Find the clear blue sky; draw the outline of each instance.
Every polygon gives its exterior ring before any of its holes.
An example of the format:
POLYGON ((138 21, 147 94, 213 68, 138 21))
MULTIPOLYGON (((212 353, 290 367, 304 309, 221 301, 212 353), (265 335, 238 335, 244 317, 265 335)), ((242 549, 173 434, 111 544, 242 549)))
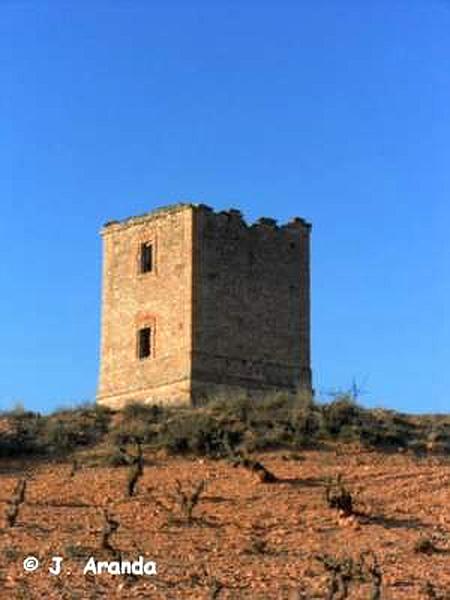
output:
POLYGON ((42 411, 95 398, 98 362, 101 248, 98 230, 105 221, 145 212, 157 206, 183 200, 208 203, 218 209, 240 207, 249 221, 267 215, 283 221, 297 214, 313 222, 312 270, 314 387, 320 392, 350 386, 354 378, 366 391, 362 403, 415 411, 450 411, 450 250, 450 2, 430 0, 378 1, 206 1, 87 1, 3 0, 0 7, 0 260, 1 284, 0 409, 21 401, 29 408, 42 411))

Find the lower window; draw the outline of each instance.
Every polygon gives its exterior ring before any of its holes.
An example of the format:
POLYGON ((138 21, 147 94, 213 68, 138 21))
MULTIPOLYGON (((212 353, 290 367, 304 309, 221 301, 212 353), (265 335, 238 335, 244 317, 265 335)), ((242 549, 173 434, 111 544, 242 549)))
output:
POLYGON ((138 358, 143 359, 147 358, 151 356, 152 332, 151 327, 146 327, 138 330, 138 358))

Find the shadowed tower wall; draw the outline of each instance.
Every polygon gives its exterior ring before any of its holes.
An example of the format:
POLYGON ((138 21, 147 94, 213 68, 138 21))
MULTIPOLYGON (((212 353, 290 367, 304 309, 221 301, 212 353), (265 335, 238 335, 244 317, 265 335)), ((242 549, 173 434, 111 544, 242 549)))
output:
POLYGON ((195 222, 194 288, 193 347, 192 377, 194 394, 200 395, 213 389, 226 391, 231 387, 254 391, 280 389, 292 391, 301 388, 310 390, 311 384, 310 361, 309 242, 310 225, 299 219, 279 228, 273 219, 263 219, 249 227, 237 211, 215 214, 212 210, 197 211, 195 222))
POLYGON ((109 223, 102 230, 103 254, 102 329, 98 402, 117 409, 130 401, 184 403, 199 401, 218 392, 243 392, 259 396, 266 391, 311 389, 309 299, 309 243, 310 225, 300 218, 280 227, 272 219, 261 219, 254 225, 247 225, 238 210, 216 213, 204 205, 179 204, 120 222, 109 223), (143 248, 150 248, 149 268, 143 272, 143 248), (147 350, 142 352, 142 332, 147 350))

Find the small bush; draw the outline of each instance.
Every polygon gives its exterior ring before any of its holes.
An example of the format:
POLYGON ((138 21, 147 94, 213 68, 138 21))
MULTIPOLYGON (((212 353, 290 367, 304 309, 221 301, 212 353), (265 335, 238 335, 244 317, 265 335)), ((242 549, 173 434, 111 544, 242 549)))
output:
POLYGON ((156 405, 145 405, 141 403, 130 403, 121 411, 119 423, 110 431, 110 440, 112 444, 123 445, 138 442, 142 444, 152 444, 157 443, 158 437, 162 426, 169 418, 170 412, 169 408, 156 405))
POLYGON ((166 416, 168 412, 166 407, 160 405, 152 404, 150 405, 137 402, 133 402, 127 404, 122 411, 122 416, 125 421, 132 420, 130 421, 140 420, 146 423, 157 423, 162 421, 166 416))
POLYGON ((417 540, 414 545, 414 552, 417 553, 430 555, 436 552, 437 548, 431 538, 426 537, 422 537, 417 540))
POLYGON ((46 448, 48 452, 57 456, 65 454, 79 447, 83 447, 94 444, 100 440, 108 430, 109 414, 100 407, 96 409, 77 411, 64 411, 51 416, 46 419, 41 431, 41 442, 46 448))
POLYGON ((142 421, 134 416, 133 418, 128 420, 124 420, 112 430, 109 437, 110 441, 113 445, 123 445, 132 444, 138 441, 143 444, 148 444, 156 441, 159 431, 159 426, 142 421))
POLYGON ((21 552, 14 547, 9 547, 3 550, 3 554, 7 561, 10 562, 14 562, 18 560, 22 554, 21 552))
POLYGON ((199 503, 202 495, 206 487, 206 481, 202 480, 191 487, 191 489, 183 488, 179 480, 176 480, 176 485, 174 497, 176 503, 180 511, 188 524, 191 524, 193 520, 193 512, 195 508, 199 503))
POLYGON ((328 600, 342 600, 349 597, 350 588, 354 585, 364 582, 370 583, 370 596, 364 596, 374 600, 381 600, 382 572, 376 555, 371 551, 365 553, 361 553, 357 559, 350 557, 337 557, 326 555, 317 555, 316 559, 321 562, 330 576, 328 584, 327 597, 328 600))
POLYGON ((9 501, 7 507, 5 516, 8 524, 11 528, 15 525, 18 518, 20 507, 25 501, 27 481, 24 479, 18 481, 16 488, 9 501))
POLYGON ((218 416, 230 420, 236 420, 242 423, 247 423, 249 416, 253 409, 253 402, 246 394, 226 395, 220 395, 210 398, 206 406, 214 416, 218 416))
POLYGON ((110 467, 117 467, 128 466, 130 465, 129 458, 123 451, 119 446, 110 444, 107 448, 105 454, 101 458, 101 464, 110 467))
POLYGON ((328 506, 341 512, 343 516, 347 517, 353 515, 353 498, 351 492, 344 486, 340 473, 335 479, 331 479, 327 482, 325 490, 325 496, 328 506))
POLYGON ((343 395, 327 405, 323 406, 322 410, 324 427, 327 433, 333 436, 338 436, 344 427, 348 428, 356 424, 360 413, 360 409, 350 395, 343 395))
POLYGON ((267 539, 259 535, 252 535, 249 542, 246 552, 250 554, 254 554, 258 555, 267 554, 270 552, 267 539))
POLYGON ((206 455, 213 458, 220 458, 228 455, 231 448, 235 448, 242 440, 242 432, 238 430, 227 429, 212 416, 195 411, 171 419, 165 426, 160 435, 160 444, 175 454, 190 452, 197 455, 206 455))
POLYGON ((27 411, 7 413, 4 418, 8 420, 10 430, 0 435, 0 457, 10 457, 34 454, 42 454, 45 450, 45 445, 40 438, 40 435, 44 421, 40 414, 27 411))
POLYGON ((315 409, 311 407, 305 407, 307 408, 293 409, 290 416, 290 425, 292 433, 291 438, 292 446, 296 448, 302 448, 312 444, 317 438, 322 426, 322 415, 315 409))
POLYGON ((175 489, 173 493, 168 495, 169 504, 156 497, 153 498, 153 502, 167 513, 170 522, 180 522, 180 519, 176 517, 177 513, 187 525, 192 525, 194 521, 193 512, 200 501, 203 493, 207 485, 207 480, 202 480, 196 483, 186 483, 184 487, 177 478, 175 481, 175 489))
POLYGON ((327 599, 331 600, 344 599, 348 598, 350 584, 362 581, 363 576, 361 563, 350 557, 339 558, 327 555, 319 555, 315 558, 322 563, 330 578, 328 584, 327 599))
POLYGON ((52 453, 59 455, 64 454, 68 452, 77 445, 77 430, 73 428, 73 425, 59 419, 57 420, 53 420, 48 423, 45 429, 45 438, 46 444, 52 453))

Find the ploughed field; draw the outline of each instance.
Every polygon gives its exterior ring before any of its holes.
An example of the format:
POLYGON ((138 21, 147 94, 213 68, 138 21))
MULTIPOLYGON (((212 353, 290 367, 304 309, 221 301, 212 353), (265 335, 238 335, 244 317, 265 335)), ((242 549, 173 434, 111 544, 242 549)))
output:
POLYGON ((387 453, 366 450, 357 445, 338 444, 325 450, 283 451, 253 455, 277 480, 263 483, 259 468, 220 459, 172 456, 163 451, 145 452, 143 472, 134 472, 136 481, 130 495, 130 479, 136 466, 102 467, 101 462, 89 461, 89 451, 75 453, 76 462, 55 462, 3 459, 0 464, 0 599, 37 598, 79 600, 99 598, 202 599, 311 599, 342 598, 383 599, 450 598, 450 460, 443 456, 416 456, 408 451, 387 453), (83 572, 90 556, 96 561, 137 560, 140 556, 156 564, 156 576, 83 572), (333 481, 351 495, 351 511, 346 511, 331 503, 325 492, 328 478, 341 474, 343 479, 333 481), (39 559, 40 567, 34 572, 24 572, 22 561, 30 555, 39 559), (61 574, 53 575, 48 572, 53 555, 62 557, 61 574))

